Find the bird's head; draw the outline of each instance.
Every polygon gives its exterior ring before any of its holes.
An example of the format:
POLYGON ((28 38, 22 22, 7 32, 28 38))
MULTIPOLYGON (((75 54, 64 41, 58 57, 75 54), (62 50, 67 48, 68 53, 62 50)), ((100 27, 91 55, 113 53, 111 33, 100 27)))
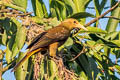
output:
POLYGON ((62 25, 66 28, 70 30, 74 29, 72 28, 77 28, 87 30, 87 28, 86 28, 82 25, 75 19, 69 18, 71 19, 66 19, 66 20, 62 22, 62 25))

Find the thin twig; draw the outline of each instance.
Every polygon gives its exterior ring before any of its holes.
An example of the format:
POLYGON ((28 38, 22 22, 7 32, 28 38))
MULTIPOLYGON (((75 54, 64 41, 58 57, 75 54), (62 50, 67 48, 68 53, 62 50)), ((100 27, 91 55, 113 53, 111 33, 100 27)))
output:
POLYGON ((83 48, 81 52, 76 56, 69 61, 73 61, 77 58, 83 53, 85 52, 85 46, 83 46, 83 48))
MULTIPOLYGON (((2 69, 3 73, 9 69, 10 69, 10 67, 14 64, 9 64, 2 69)), ((14 63, 15 63, 15 62, 14 61, 14 63)))
POLYGON ((34 12, 31 12, 23 13, 17 10, 11 9, 2 9, 1 11, 0 9, 0 13, 7 13, 12 14, 8 16, 12 16, 15 15, 18 16, 24 16, 32 14, 34 12))
POLYGON ((117 2, 114 6, 101 15, 98 17, 92 20, 83 26, 88 26, 97 21, 101 18, 103 17, 111 11, 113 10, 118 6, 119 2, 117 2))
POLYGON ((27 12, 29 13, 19 14, 15 14, 18 16, 24 16, 32 14, 34 12, 27 12))
POLYGON ((110 18, 118 20, 120 20, 120 18, 117 18, 113 16, 105 16, 102 18, 110 18))
POLYGON ((20 16, 24 16, 32 14, 34 12, 27 12, 29 13, 25 13, 21 14, 22 13, 18 14, 13 14, 7 15, 5 16, 13 17, 20 16))

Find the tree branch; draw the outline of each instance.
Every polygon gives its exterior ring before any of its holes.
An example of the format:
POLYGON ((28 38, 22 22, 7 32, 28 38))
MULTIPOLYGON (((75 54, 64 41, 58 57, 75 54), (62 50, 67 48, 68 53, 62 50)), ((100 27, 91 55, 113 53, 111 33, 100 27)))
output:
POLYGON ((119 5, 120 1, 118 1, 115 5, 104 13, 98 17, 92 20, 83 26, 88 26, 97 21, 101 18, 105 16, 107 14, 113 10, 119 5))
POLYGON ((83 53, 85 53, 85 46, 83 46, 83 48, 81 52, 76 56, 69 61, 73 61, 77 58, 83 53))

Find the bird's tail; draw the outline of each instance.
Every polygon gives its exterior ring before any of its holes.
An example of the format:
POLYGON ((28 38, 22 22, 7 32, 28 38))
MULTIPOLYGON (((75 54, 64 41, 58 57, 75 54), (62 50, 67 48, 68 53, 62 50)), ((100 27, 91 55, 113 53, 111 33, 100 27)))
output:
POLYGON ((22 58, 23 59, 19 61, 14 67, 11 72, 15 71, 19 66, 23 64, 25 60, 29 58, 30 56, 39 51, 41 51, 42 48, 37 49, 32 51, 30 51, 22 58))

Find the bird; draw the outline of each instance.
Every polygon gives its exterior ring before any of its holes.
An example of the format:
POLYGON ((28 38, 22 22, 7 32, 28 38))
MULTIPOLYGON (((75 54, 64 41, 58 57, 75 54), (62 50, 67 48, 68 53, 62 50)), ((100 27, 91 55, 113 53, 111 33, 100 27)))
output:
POLYGON ((29 58, 29 57, 37 52, 44 50, 45 48, 49 48, 49 55, 52 56, 56 56, 56 52, 58 47, 59 47, 59 43, 60 45, 64 44, 64 43, 68 38, 70 35, 71 31, 75 28, 77 28, 87 30, 87 28, 86 28, 82 25, 75 19, 71 18, 70 18, 68 19, 67 19, 63 21, 57 26, 46 31, 40 34, 34 39, 33 40, 29 46, 26 48, 29 49, 29 50, 25 56, 13 67, 12 72, 16 70, 21 64, 22 66, 22 62, 23 64, 25 60, 29 58))

